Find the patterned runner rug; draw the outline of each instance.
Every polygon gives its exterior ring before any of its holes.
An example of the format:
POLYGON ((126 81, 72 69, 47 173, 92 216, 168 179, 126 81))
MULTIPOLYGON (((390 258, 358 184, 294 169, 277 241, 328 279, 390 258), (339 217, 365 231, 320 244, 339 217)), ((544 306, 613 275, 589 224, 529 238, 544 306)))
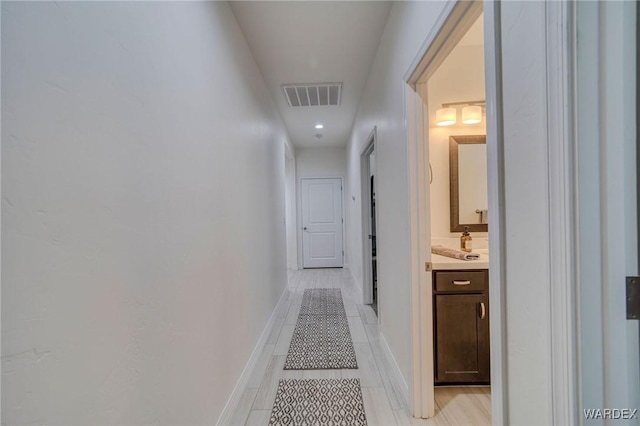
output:
POLYGON ((325 425, 332 426, 343 425, 358 426, 367 424, 365 415, 361 388, 359 379, 293 379, 279 381, 276 397, 270 419, 269 425, 325 425))
POLYGON ((285 363, 284 370, 342 369, 357 369, 356 357, 348 325, 347 317, 342 300, 341 290, 332 288, 322 288, 304 290, 303 300, 285 363))

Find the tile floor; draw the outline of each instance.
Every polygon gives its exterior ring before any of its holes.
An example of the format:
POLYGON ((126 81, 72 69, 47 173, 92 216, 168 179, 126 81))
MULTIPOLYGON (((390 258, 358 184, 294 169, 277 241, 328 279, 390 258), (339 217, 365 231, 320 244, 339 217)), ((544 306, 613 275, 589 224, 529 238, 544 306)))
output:
POLYGON ((390 368, 381 348, 378 336, 377 316, 370 307, 361 304, 361 297, 348 269, 310 269, 293 272, 289 280, 289 287, 285 302, 280 306, 275 323, 264 350, 250 378, 248 385, 232 418, 232 425, 268 425, 279 379, 292 378, 304 379, 339 378, 359 378, 362 386, 363 400, 368 426, 412 425, 491 425, 491 403, 489 387, 436 387, 436 417, 429 419, 413 419, 402 402, 399 391, 389 374, 390 368), (304 371, 282 370, 301 304, 303 291, 309 288, 341 288, 345 308, 359 368, 352 370, 312 370, 304 371))

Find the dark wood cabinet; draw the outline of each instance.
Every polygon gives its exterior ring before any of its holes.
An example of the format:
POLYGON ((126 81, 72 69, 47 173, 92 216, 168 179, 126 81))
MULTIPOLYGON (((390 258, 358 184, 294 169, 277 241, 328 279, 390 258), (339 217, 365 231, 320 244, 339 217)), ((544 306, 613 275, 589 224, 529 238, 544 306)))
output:
POLYGON ((434 296, 435 384, 469 383, 478 384, 490 384, 489 316, 488 279, 488 270, 433 271, 434 296))

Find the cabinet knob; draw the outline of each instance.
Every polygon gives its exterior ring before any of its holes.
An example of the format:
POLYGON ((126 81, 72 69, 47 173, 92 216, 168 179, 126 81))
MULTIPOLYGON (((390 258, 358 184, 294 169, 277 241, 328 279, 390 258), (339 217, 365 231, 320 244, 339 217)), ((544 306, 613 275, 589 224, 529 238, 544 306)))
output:
POLYGON ((484 302, 481 302, 479 303, 480 307, 480 319, 484 319, 486 315, 486 310, 484 302))
POLYGON ((459 286, 463 286, 472 284, 470 280, 461 281, 459 280, 455 280, 451 282, 454 283, 452 284, 459 286))

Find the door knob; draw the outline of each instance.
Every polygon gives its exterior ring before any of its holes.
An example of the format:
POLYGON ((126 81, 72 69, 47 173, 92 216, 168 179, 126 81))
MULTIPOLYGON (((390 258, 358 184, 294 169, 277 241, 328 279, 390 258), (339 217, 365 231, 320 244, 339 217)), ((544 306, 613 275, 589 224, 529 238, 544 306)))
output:
POLYGON ((307 231, 305 230, 309 229, 307 227, 303 227, 303 230, 307 231))

